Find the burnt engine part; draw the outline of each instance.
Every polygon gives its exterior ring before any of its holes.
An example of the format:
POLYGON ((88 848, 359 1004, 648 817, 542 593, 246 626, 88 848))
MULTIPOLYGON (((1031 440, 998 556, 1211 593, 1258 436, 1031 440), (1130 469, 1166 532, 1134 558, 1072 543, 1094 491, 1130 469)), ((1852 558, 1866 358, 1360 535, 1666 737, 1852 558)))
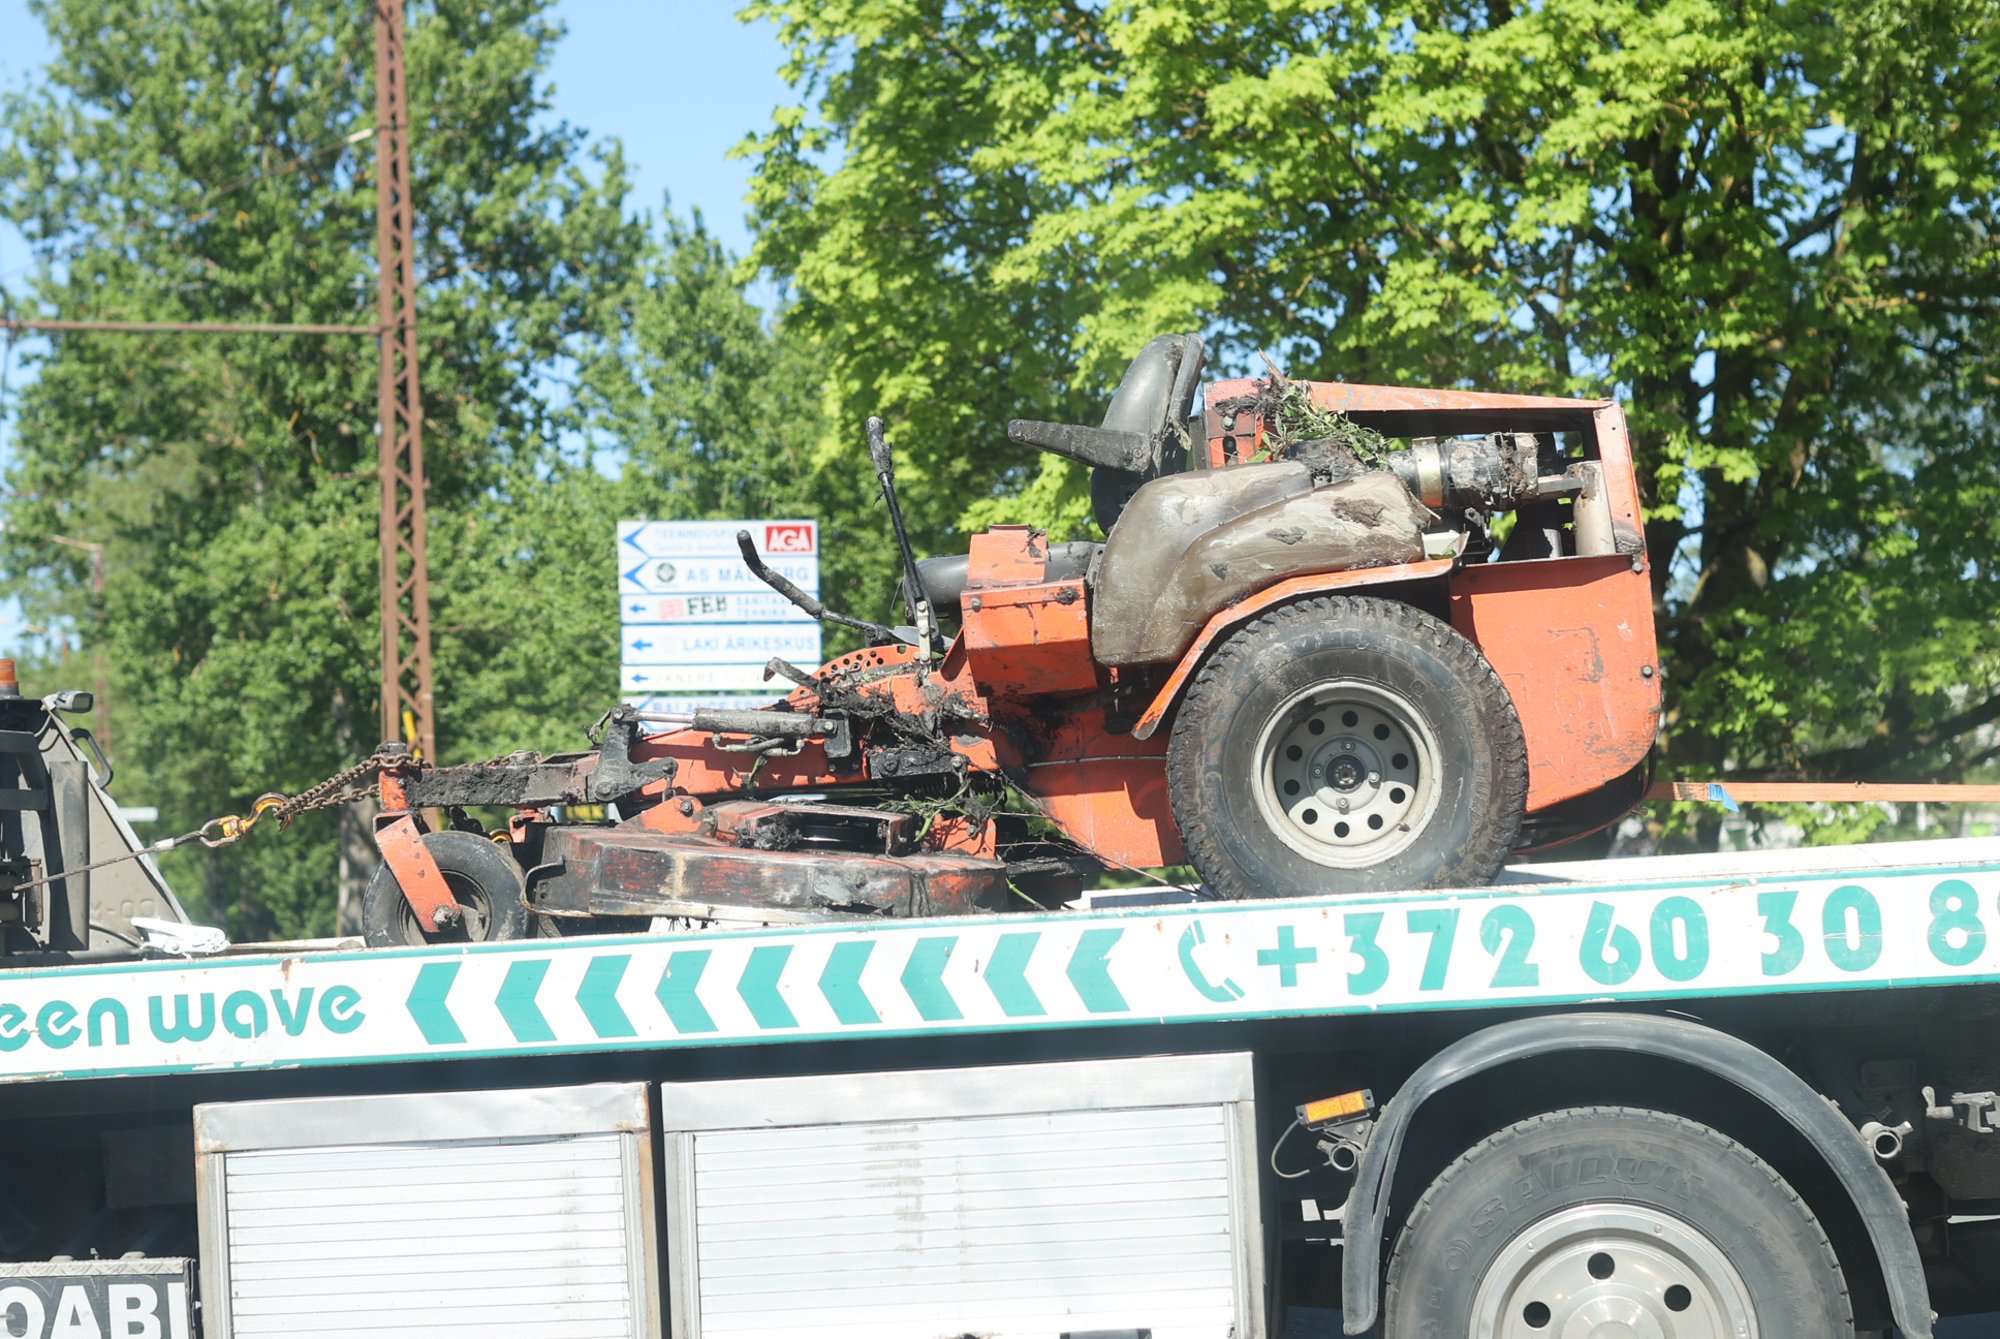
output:
POLYGON ((703 815, 710 834, 665 834, 635 827, 556 826, 546 833, 542 863, 528 874, 528 897, 535 911, 554 917, 671 916, 705 920, 896 918, 963 914, 1004 909, 1011 897, 1004 863, 952 852, 915 852, 916 822, 909 815, 821 806, 728 802, 703 815), (867 842, 872 849, 847 849, 848 841, 867 842))
POLYGON ((916 849, 921 826, 915 815, 892 810, 813 803, 772 803, 752 801, 731 801, 711 806, 703 812, 700 833, 742 847, 767 850, 830 849, 889 855, 906 854, 916 849))
POLYGON ((677 765, 671 758, 639 765, 631 761, 631 750, 638 741, 639 711, 628 704, 618 704, 603 718, 601 747, 594 752, 545 756, 531 751, 518 752, 503 759, 449 767, 419 767, 404 774, 403 782, 411 807, 444 809, 487 806, 537 808, 560 804, 612 804, 655 782, 671 781, 677 765))

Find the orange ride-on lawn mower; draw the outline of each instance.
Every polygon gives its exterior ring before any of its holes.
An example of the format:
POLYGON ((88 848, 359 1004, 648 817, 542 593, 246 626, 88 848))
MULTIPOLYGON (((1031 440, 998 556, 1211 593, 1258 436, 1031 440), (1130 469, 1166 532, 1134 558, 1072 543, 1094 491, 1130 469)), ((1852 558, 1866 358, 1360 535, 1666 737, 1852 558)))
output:
POLYGON ((906 625, 890 627, 832 612, 767 569, 742 535, 743 561, 812 616, 862 631, 870 644, 811 673, 771 661, 790 693, 767 709, 650 717, 621 704, 600 722, 594 751, 439 769, 386 757, 378 841, 386 861, 365 902, 370 942, 398 944, 645 926, 652 918, 768 923, 853 916, 922 916, 1056 903, 1093 871, 1192 864, 1209 896, 1241 898, 1474 885, 1490 880, 1513 850, 1556 843, 1615 822, 1641 795, 1661 701, 1646 554, 1625 418, 1615 402, 1259 379, 1210 384, 1199 420, 1190 419, 1204 359, 1199 339, 1156 338, 1130 366, 1100 427, 1016 421, 1009 437, 1087 464, 1104 543, 1053 543, 1030 526, 1000 526, 972 538, 968 554, 918 561, 909 551, 880 420, 869 422, 870 447, 902 557, 906 625), (516 810, 506 832, 486 835, 463 812, 484 805, 516 810), (451 830, 426 832, 424 810, 452 814, 451 830), (581 805, 606 806, 606 822, 573 819, 581 805), (647 737, 641 722, 680 727, 647 737))

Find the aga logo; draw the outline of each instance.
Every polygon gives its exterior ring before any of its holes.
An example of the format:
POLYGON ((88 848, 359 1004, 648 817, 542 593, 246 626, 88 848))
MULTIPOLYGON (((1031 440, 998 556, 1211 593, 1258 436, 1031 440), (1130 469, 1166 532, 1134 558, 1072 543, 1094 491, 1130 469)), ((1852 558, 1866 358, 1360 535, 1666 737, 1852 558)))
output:
POLYGON ((815 550, 815 527, 812 523, 782 525, 766 525, 764 551, 773 554, 812 554, 815 550))

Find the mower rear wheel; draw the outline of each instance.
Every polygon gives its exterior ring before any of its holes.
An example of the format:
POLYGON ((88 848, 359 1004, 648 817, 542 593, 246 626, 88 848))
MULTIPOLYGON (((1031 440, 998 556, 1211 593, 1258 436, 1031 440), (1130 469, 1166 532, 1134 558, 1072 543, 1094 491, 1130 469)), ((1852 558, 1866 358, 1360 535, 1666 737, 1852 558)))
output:
POLYGON ((1171 800, 1191 861, 1209 887, 1224 897, 1295 896, 1477 885, 1497 874, 1521 829, 1527 785, 1526 745, 1510 695, 1479 650, 1445 623, 1409 606, 1383 599, 1331 595, 1280 607, 1227 636, 1204 665, 1179 710, 1167 762, 1171 800))
POLYGON ((456 923, 439 928, 422 927, 387 863, 376 868, 362 903, 365 941, 371 947, 408 946, 521 939, 527 936, 530 918, 523 894, 524 878, 516 862, 502 847, 478 834, 456 830, 426 834, 422 842, 438 866, 463 915, 456 923))

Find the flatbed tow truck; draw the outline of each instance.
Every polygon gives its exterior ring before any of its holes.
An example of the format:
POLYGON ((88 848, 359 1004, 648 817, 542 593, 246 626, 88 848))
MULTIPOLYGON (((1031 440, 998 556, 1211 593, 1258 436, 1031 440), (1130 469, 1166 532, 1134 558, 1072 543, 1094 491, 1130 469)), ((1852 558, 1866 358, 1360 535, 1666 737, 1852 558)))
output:
POLYGON ((1993 1213, 2000 1212, 2000 841, 1975 840, 1517 868, 1482 890, 1088 908, 1063 912, 365 950, 324 946, 180 960, 27 968, 0 973, 0 1251, 17 1262, 0 1282, 0 1332, 21 1335, 483 1334, 1278 1335, 1294 1306, 1340 1307, 1349 1334, 1932 1334, 1933 1313, 1990 1309, 2000 1282, 1993 1213), (109 1275, 93 1293, 62 1270, 109 1275))
POLYGON ((439 768, 390 750, 313 789, 170 840, 223 845, 376 780, 383 866, 368 894, 368 942, 231 947, 193 927, 105 793, 107 764, 60 718, 82 695, 0 701, 0 1261, 0 1335, 172 1339, 323 1335, 1263 1339, 1315 1307, 1385 1339, 1929 1338, 1937 1314, 2000 1310, 2000 842, 1982 839, 1742 856, 1506 866, 1509 854, 1605 826, 1641 795, 1660 701, 1647 560, 1624 418, 1616 403, 1269 380, 1218 384, 1192 421, 1200 341, 1166 335, 1140 353, 1099 428, 1017 422, 1010 435, 1087 464, 1106 543, 1058 545, 1024 526, 988 531, 961 557, 917 561, 901 523, 881 424, 869 442, 902 561, 907 628, 843 617, 774 580, 806 612, 860 629, 872 644, 812 674, 774 662, 788 695, 762 711, 693 714, 647 740, 630 706, 607 713, 594 751, 439 768), (1068 858, 1123 866, 1193 865, 1204 886, 1075 895, 1068 858), (490 832, 465 811, 514 811, 490 832))

